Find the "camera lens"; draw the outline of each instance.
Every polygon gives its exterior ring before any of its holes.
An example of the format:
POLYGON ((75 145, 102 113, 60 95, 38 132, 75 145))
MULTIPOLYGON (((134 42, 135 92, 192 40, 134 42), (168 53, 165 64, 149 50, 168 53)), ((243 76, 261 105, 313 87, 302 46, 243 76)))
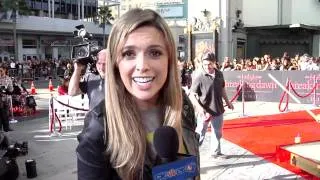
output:
POLYGON ((88 57, 89 55, 89 50, 87 46, 81 46, 77 47, 73 50, 75 50, 75 57, 78 58, 88 57))

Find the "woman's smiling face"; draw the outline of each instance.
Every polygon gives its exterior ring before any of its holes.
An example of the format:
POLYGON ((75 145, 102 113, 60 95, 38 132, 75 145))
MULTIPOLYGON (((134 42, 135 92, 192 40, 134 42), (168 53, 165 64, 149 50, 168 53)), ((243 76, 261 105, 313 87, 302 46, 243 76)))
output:
POLYGON ((121 55, 118 61, 118 66, 121 78, 125 86, 128 91, 135 99, 138 105, 147 107, 151 105, 155 105, 158 98, 159 92, 164 85, 166 81, 168 73, 168 50, 167 50, 164 36, 159 30, 154 27, 150 26, 144 26, 135 30, 129 34, 127 39, 121 51, 121 55))

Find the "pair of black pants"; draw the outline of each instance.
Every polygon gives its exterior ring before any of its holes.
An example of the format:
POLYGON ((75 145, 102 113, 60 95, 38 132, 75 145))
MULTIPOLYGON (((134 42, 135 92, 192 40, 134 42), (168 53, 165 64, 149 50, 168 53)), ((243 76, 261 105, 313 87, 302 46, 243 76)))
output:
POLYGON ((9 126, 9 122, 8 109, 8 105, 7 105, 3 103, 2 107, 0 109, 0 130, 8 131, 10 129, 9 126))

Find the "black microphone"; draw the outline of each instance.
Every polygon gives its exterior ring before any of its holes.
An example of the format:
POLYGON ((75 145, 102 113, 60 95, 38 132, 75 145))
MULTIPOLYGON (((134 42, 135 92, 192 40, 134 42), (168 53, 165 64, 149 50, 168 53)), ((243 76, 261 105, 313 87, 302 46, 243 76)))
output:
POLYGON ((199 169, 196 156, 181 154, 178 153, 179 147, 179 140, 178 135, 176 131, 173 127, 167 126, 162 126, 155 131, 154 136, 153 142, 155 149, 157 153, 160 157, 162 161, 161 165, 153 167, 152 170, 152 175, 154 180, 166 179, 169 180, 173 179, 177 180, 181 180, 192 179, 199 175, 199 169))
POLYGON ((162 162, 166 163, 174 161, 177 159, 177 155, 179 148, 179 142, 178 135, 175 129, 169 126, 164 126, 159 128, 154 132, 153 143, 156 151, 161 158, 162 162))

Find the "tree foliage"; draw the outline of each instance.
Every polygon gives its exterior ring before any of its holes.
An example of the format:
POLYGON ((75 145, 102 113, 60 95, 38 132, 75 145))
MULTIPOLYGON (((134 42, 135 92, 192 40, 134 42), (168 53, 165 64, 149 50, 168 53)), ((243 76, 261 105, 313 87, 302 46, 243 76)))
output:
POLYGON ((111 12, 111 11, 108 6, 102 6, 98 8, 98 12, 97 16, 100 22, 100 24, 113 24, 111 23, 114 19, 114 18, 111 12))
POLYGON ((13 12, 12 15, 13 17, 10 18, 15 18, 16 13, 16 11, 18 15, 29 15, 31 11, 28 6, 25 0, 1 0, 0 3, 0 10, 1 12, 5 12, 11 10, 13 12))

